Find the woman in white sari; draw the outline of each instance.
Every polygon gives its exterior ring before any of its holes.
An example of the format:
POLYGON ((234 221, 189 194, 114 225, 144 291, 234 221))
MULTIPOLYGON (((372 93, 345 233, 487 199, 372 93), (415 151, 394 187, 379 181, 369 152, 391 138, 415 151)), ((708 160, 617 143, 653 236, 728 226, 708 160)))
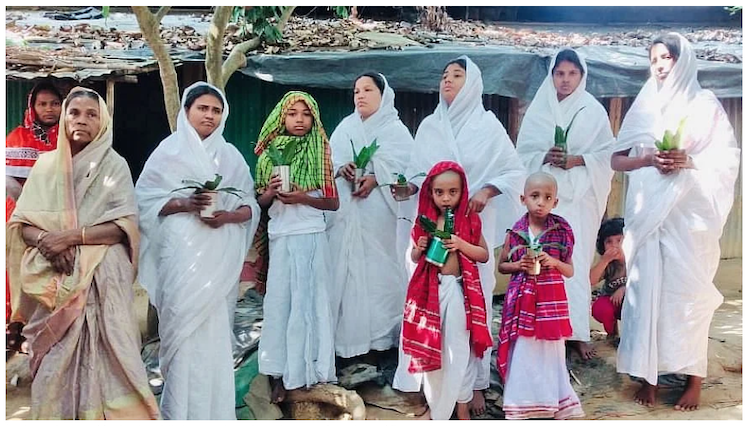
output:
POLYGON ((628 283, 622 310, 622 333, 617 358, 617 370, 645 380, 635 399, 638 403, 649 406, 655 405, 658 375, 673 373, 688 375, 686 389, 675 405, 676 410, 692 410, 698 407, 702 379, 707 374, 708 334, 712 315, 723 299, 713 283, 720 256, 719 239, 733 202, 735 182, 738 174, 740 152, 726 113, 713 93, 701 88, 697 80, 696 58, 690 43, 678 33, 670 33, 654 40, 650 50, 651 76, 641 90, 623 122, 611 164, 614 169, 628 173, 629 181, 625 210, 625 237, 623 246, 627 263, 628 283), (678 127, 682 132, 677 150, 658 150, 654 141, 662 140, 665 131, 676 132, 678 127))
POLYGON ((222 134, 229 111, 225 97, 217 88, 199 81, 185 90, 175 132, 163 141, 150 156, 136 185, 142 236, 141 267, 139 277, 159 315, 160 365, 165 381, 161 402, 161 412, 165 419, 235 419, 232 347, 232 324, 241 270, 259 220, 259 208, 254 198, 254 187, 249 168, 240 152, 223 138, 222 134), (241 191, 240 197, 223 192, 218 192, 217 207, 212 217, 201 217, 200 213, 209 203, 208 195, 184 190, 174 193, 177 188, 184 187, 183 178, 203 182, 214 179, 217 173, 223 177, 219 187, 233 187, 241 191))
POLYGON ((330 245, 338 255, 332 269, 332 312, 336 315, 335 350, 338 356, 349 358, 367 353, 371 350, 382 351, 397 346, 407 283, 406 272, 399 251, 403 249, 397 240, 398 203, 388 195, 388 188, 382 185, 393 183, 399 173, 404 173, 413 141, 412 137, 400 119, 394 105, 394 92, 381 73, 365 73, 357 78, 354 85, 355 112, 343 119, 332 135, 330 141, 340 203, 339 211, 327 213, 327 228, 330 245), (365 169, 362 178, 355 179, 352 145, 357 153, 374 141, 380 146, 365 169))
MULTIPOLYGON (((483 85, 480 69, 466 56, 462 56, 446 65, 440 83, 440 101, 434 113, 424 119, 418 128, 406 175, 410 177, 424 171, 429 171, 436 163, 446 160, 457 161, 466 171, 470 195, 469 208, 480 213, 484 235, 489 247, 489 262, 478 265, 483 294, 486 300, 488 327, 492 320, 491 298, 495 284, 495 262, 493 249, 497 247, 503 239, 503 234, 521 215, 520 197, 525 179, 525 170, 505 129, 493 113, 485 110, 482 101, 483 85)), ((471 354, 470 362, 478 364, 474 398, 471 406, 474 413, 478 415, 484 412, 484 399, 481 391, 489 387, 491 347, 481 357, 471 354)), ((408 356, 401 354, 394 385, 401 390, 410 391, 419 389, 419 381, 407 373, 408 356)), ((410 185, 410 193, 415 194, 424 178, 415 178, 410 185)))
POLYGON ((589 274, 594 254, 596 235, 606 208, 613 172, 609 164, 614 140, 607 114, 603 106, 585 90, 587 78, 587 67, 584 59, 571 49, 564 49, 557 53, 551 61, 549 73, 537 92, 523 119, 516 147, 519 156, 526 166, 528 173, 543 171, 553 175, 557 181, 559 202, 554 212, 567 220, 572 228, 576 243, 572 259, 575 269, 574 277, 565 280, 573 335, 568 341, 568 347, 575 350, 583 359, 589 359, 595 355, 595 351, 588 343, 590 339, 590 317, 591 287, 589 274), (564 147, 554 145, 555 125, 566 131, 575 116, 564 147))

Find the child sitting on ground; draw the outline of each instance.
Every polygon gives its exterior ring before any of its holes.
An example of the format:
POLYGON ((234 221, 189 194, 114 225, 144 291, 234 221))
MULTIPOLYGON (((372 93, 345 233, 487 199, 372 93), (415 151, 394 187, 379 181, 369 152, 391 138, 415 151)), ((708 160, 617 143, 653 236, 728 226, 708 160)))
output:
POLYGON ((618 333, 617 320, 621 320, 621 313, 626 287, 627 278, 624 252, 622 250, 624 222, 623 218, 613 218, 604 222, 600 227, 596 244, 597 252, 601 256, 594 266, 590 269, 590 281, 592 286, 604 279, 604 284, 598 297, 592 306, 592 316, 603 325, 606 332, 611 339, 616 338, 618 333))
POLYGON ((413 247, 410 258, 418 264, 409 284, 403 316, 402 335, 402 351, 411 357, 408 371, 421 380, 430 411, 422 417, 438 420, 450 419, 455 405, 458 419, 469 419, 468 402, 473 398, 473 386, 476 379, 476 365, 470 363, 470 350, 480 358, 492 342, 486 319, 485 305, 476 262, 488 262, 487 244, 482 234, 480 217, 474 211, 468 213, 468 187, 464 170, 456 162, 442 161, 433 167, 424 181, 419 199, 418 218, 421 214, 437 224, 439 231, 444 229, 446 208, 450 208, 453 213, 453 234, 442 242, 449 253, 440 268, 426 259, 426 252, 432 239, 418 220, 412 231, 413 247))
POLYGON ((565 358, 565 340, 572 335, 563 276, 571 277, 574 272, 571 258, 575 237, 567 220, 550 212, 557 204, 557 182, 551 174, 536 172, 527 177, 521 201, 529 211, 508 231, 498 265, 499 273, 512 274, 504 302, 497 357, 497 368, 504 384, 504 400, 503 409, 508 419, 547 418, 564 419, 584 416, 580 402, 571 385, 565 358), (530 248, 538 243, 542 246, 537 255, 530 248), (539 262, 539 271, 534 265, 539 262))

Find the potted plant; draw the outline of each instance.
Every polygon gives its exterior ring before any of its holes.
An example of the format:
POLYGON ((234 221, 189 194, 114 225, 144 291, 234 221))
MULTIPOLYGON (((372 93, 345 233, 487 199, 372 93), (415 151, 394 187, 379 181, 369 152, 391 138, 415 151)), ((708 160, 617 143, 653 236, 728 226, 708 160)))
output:
POLYGON ((377 144, 377 139, 374 139, 370 145, 362 148, 359 153, 356 152, 353 141, 350 139, 353 155, 353 163, 356 165, 354 179, 352 183, 353 187, 353 191, 357 189, 356 185, 358 181, 363 175, 366 167, 379 147, 377 144))
POLYGON ((567 128, 563 129, 558 125, 555 126, 554 142, 554 146, 563 149, 561 150, 565 153, 563 161, 566 161, 567 143, 567 137, 573 123, 579 112, 583 110, 586 107, 581 107, 573 116, 567 128))
POLYGON ((294 138, 286 144, 282 151, 273 145, 268 145, 266 149, 270 160, 273 165, 272 175, 279 175, 282 181, 281 192, 289 192, 291 189, 291 185, 290 166, 296 154, 297 149, 296 149, 298 138, 294 138))
POLYGON ((197 193, 203 193, 209 196, 211 200, 210 205, 200 211, 200 217, 213 217, 213 214, 216 208, 217 197, 219 192, 223 192, 242 198, 240 194, 245 192, 235 187, 218 187, 223 177, 216 173, 214 180, 209 180, 203 183, 193 180, 186 179, 181 182, 187 186, 175 189, 170 192, 174 192, 186 189, 192 189, 197 193))
POLYGON ((661 151, 666 151, 675 150, 679 149, 680 141, 682 135, 683 129, 685 122, 685 117, 680 122, 677 129, 676 133, 674 134, 669 130, 665 130, 663 138, 660 141, 656 140, 654 145, 661 151))
POLYGON ((382 185, 383 186, 391 186, 394 188, 394 192, 393 196, 396 201, 405 201, 409 199, 409 192, 408 185, 411 180, 417 177, 427 176, 425 172, 421 172, 407 179, 405 175, 401 173, 393 173, 397 177, 395 182, 393 183, 382 185))
POLYGON ((539 233, 533 242, 527 232, 519 231, 507 230, 522 239, 525 243, 513 247, 508 254, 508 258, 510 258, 514 252, 525 247, 534 260, 533 270, 528 271, 528 275, 539 275, 541 270, 541 265, 538 259, 538 255, 540 254, 544 247, 555 247, 562 251, 566 251, 566 247, 560 243, 555 242, 547 243, 540 243, 541 237, 550 231, 559 227, 559 225, 557 224, 539 233))
POLYGON ((419 215, 419 222, 423 229, 433 237, 427 249, 425 260, 430 263, 442 268, 445 263, 448 255, 448 251, 444 245, 443 240, 450 239, 454 228, 454 214, 451 208, 446 208, 445 213, 445 221, 443 230, 437 230, 437 224, 424 215, 419 215))

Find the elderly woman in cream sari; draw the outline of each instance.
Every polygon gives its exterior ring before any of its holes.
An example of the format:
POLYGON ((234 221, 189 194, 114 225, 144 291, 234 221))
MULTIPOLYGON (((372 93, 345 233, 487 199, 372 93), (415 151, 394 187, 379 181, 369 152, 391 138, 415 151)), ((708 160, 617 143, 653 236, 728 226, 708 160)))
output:
POLYGON ((126 161, 112 149, 112 124, 105 104, 98 94, 88 89, 75 88, 63 103, 57 149, 40 156, 29 176, 14 213, 7 226, 6 245, 9 274, 12 283, 13 321, 25 323, 24 333, 30 344, 31 352, 30 369, 33 377, 31 411, 33 419, 159 419, 158 407, 148 385, 145 369, 140 357, 140 337, 135 316, 133 286, 138 255, 137 209, 131 175, 126 161))
POLYGON ((542 171, 552 174, 557 181, 559 202, 554 212, 567 220, 572 228, 576 243, 572 258, 576 273, 565 281, 573 333, 567 343, 569 348, 573 349, 584 359, 589 359, 595 355, 595 351, 588 343, 590 339, 590 317, 591 287, 589 274, 593 259, 596 236, 605 211, 613 174, 610 164, 611 152, 614 142, 607 113, 602 105, 585 89, 588 75, 585 61, 573 49, 564 49, 557 53, 551 61, 549 73, 537 92, 523 119, 516 147, 519 156, 530 173, 542 171), (565 145, 555 145, 555 126, 568 131, 565 145))
POLYGON ((401 244, 397 237, 398 204, 388 193, 386 185, 396 181, 397 174, 404 173, 414 139, 401 121, 394 106, 394 92, 382 74, 366 73, 356 79, 354 87, 355 112, 343 119, 330 138, 332 157, 340 200, 340 210, 330 214, 327 226, 330 244, 340 254, 333 267, 332 311, 337 316, 335 338, 336 355, 349 358, 365 354, 371 350, 382 351, 397 346, 407 281, 403 258, 400 254, 408 238, 401 244), (359 152, 374 141, 379 146, 360 178, 355 178, 352 146, 359 152))
POLYGON ((233 359, 232 355, 233 323, 240 273, 259 220, 259 208, 254 198, 254 185, 249 168, 240 152, 225 140, 222 134, 229 112, 227 101, 218 88, 199 81, 185 90, 175 132, 164 140, 150 156, 136 185, 143 239, 139 280, 147 290, 159 316, 159 333, 161 340, 159 359, 165 383, 161 401, 161 410, 165 419, 235 419, 233 359), (215 179, 217 173, 223 177, 217 189, 231 187, 241 191, 236 195, 218 191, 216 209, 212 215, 200 214, 211 202, 205 193, 191 189, 174 191, 185 186, 182 180, 187 179, 202 182, 215 179))
POLYGON ((658 374, 683 374, 688 376, 686 389, 675 405, 675 409, 688 411, 698 408, 702 380, 707 375, 708 335, 713 314, 723 299, 713 282, 720 258, 719 240, 734 199, 734 186, 738 175, 740 154, 728 116, 712 92, 701 88, 697 80, 697 60, 691 45, 681 34, 671 33, 654 40, 649 52, 651 76, 645 84, 625 117, 611 163, 615 170, 627 172, 629 180, 625 208, 625 236, 623 247, 626 258, 628 281, 622 309, 622 332, 617 357, 617 371, 645 379, 635 398, 636 402, 649 406, 655 405, 658 374), (662 140, 665 132, 677 133, 677 128, 681 131, 678 146, 671 149, 655 144, 656 140, 662 140))

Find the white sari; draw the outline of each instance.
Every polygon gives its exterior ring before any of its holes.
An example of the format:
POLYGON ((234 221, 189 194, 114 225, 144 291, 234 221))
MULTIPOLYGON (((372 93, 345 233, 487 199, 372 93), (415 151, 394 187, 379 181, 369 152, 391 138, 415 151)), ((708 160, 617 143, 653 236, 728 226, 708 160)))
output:
MULTIPOLYGON (((385 350, 397 345, 407 283, 407 276, 402 258, 409 235, 397 239, 397 223, 399 204, 393 199, 387 186, 375 187, 367 198, 352 197, 352 184, 341 177, 336 178, 340 201, 339 211, 327 213, 328 234, 330 245, 337 252, 336 260, 332 267, 332 310, 336 323, 335 346, 337 355, 347 358, 367 353, 371 350, 385 350)), ((394 92, 384 78, 385 87, 382 93, 381 105, 375 113, 363 121, 357 110, 341 121, 330 138, 334 171, 353 160, 351 142, 357 152, 375 140, 380 147, 366 168, 366 174, 373 174, 380 186, 395 182, 397 173, 404 173, 414 140, 400 119, 394 105, 394 92)))
MULTIPOLYGON (((221 92, 224 108, 221 122, 211 135, 202 141, 187 119, 184 104, 187 95, 193 88, 207 84, 199 81, 185 90, 175 132, 161 142, 148 159, 136 185, 142 240, 139 279, 159 314, 160 366, 166 382, 160 404, 164 419, 235 419, 232 347, 232 324, 241 270, 259 221, 260 209, 254 198, 254 185, 249 168, 240 152, 223 138, 222 134, 229 111, 227 102, 221 92), (182 178, 205 182, 214 178, 215 174, 223 175, 221 186, 231 186, 244 191, 241 198, 220 191, 216 210, 234 210, 243 205, 251 207, 252 220, 241 224, 226 224, 216 230, 205 224, 193 213, 180 213, 159 217, 160 210, 175 194, 171 191, 184 186, 182 178)), ((187 196, 190 190, 183 190, 180 195, 187 196)))
POLYGON ((613 175, 610 162, 614 140, 607 113, 602 105, 585 90, 587 78, 587 67, 583 57, 579 56, 584 73, 579 85, 574 92, 560 102, 553 81, 552 70, 556 62, 556 54, 549 65, 549 73, 540 87, 526 113, 521 126, 516 149, 529 174, 540 170, 553 175, 557 181, 559 202, 553 213, 564 217, 572 227, 576 243, 572 258, 575 274, 570 278, 566 278, 566 286, 573 336, 567 340, 590 341, 590 314, 591 286, 589 274, 593 259, 597 234, 606 206, 613 175), (566 170, 542 163, 546 153, 554 144, 555 124, 566 130, 572 118, 581 108, 568 135, 566 152, 570 155, 582 155, 585 165, 566 170))
MULTIPOLYGON (((496 282, 494 274, 495 262, 493 249, 502 243, 505 232, 522 214, 520 199, 525 179, 525 170, 505 129, 493 113, 485 110, 482 102, 483 84, 480 70, 468 57, 462 56, 467 65, 465 83, 449 107, 442 97, 434 113, 424 119, 417 131, 407 173, 408 177, 420 172, 428 172, 437 162, 449 160, 458 162, 466 172, 471 197, 487 185, 495 186, 502 194, 491 198, 480 215, 483 226, 483 234, 489 246, 489 262, 478 264, 483 293, 486 301, 488 325, 492 323, 492 294, 496 282)), ((480 363, 475 389, 485 389, 489 387, 489 377, 491 349, 487 349, 482 358, 471 361, 480 363)), ((400 357, 400 368, 405 374, 408 361, 403 364, 400 357)), ((420 178, 412 182, 420 186, 424 178, 420 178)))
POLYGON ((628 282, 622 310, 622 333, 617 358, 617 371, 644 379, 655 386, 659 374, 674 373, 705 377, 707 370, 707 348, 709 328, 713 313, 723 300, 713 283, 720 256, 719 239, 732 204, 740 154, 732 128, 722 107, 712 92, 702 89, 697 80, 696 58, 688 41, 680 36, 681 54, 660 89, 652 76, 645 84, 626 117, 618 137, 617 152, 631 149, 630 156, 640 156, 643 149, 653 149, 655 139, 661 139, 665 128, 675 132, 682 118, 686 118, 681 145, 693 160, 694 168, 663 175, 653 167, 643 167, 628 173, 629 183, 625 209, 625 240, 623 246, 627 262, 628 282))

